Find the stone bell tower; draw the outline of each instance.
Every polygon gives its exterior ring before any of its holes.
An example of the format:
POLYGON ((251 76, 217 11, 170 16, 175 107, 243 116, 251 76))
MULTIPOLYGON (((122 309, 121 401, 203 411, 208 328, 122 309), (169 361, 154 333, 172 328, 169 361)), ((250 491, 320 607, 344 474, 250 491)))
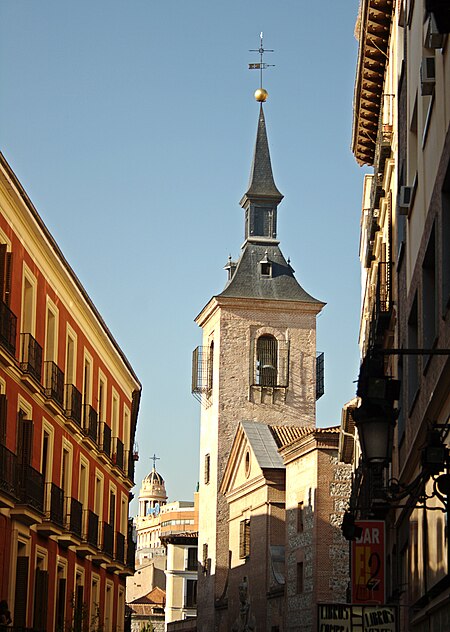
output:
POLYGON ((282 254, 277 236, 277 212, 283 196, 276 187, 272 171, 263 106, 261 102, 259 112, 256 141, 248 188, 240 203, 244 211, 244 241, 239 259, 226 265, 228 280, 224 290, 209 301, 197 317, 196 322, 203 330, 202 345, 194 351, 192 389, 201 401, 199 512, 199 560, 202 566, 198 587, 198 632, 228 631, 227 612, 227 576, 229 565, 228 538, 228 506, 218 491, 237 426, 242 419, 273 425, 315 425, 316 379, 316 317, 325 305, 306 292, 295 279, 293 270, 282 254))

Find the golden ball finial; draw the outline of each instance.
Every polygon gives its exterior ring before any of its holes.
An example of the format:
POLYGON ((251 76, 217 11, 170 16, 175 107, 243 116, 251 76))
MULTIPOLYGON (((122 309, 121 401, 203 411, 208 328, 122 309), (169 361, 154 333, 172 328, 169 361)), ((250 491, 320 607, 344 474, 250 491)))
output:
POLYGON ((255 91, 254 96, 257 102, 264 102, 267 100, 268 96, 268 92, 263 88, 259 88, 255 91))

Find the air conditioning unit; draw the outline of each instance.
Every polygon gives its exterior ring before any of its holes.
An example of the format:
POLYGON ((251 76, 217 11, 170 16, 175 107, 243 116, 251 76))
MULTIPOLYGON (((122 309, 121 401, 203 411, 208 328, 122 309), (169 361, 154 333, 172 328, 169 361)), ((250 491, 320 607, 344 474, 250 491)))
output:
POLYGON ((424 96, 431 95, 434 91, 436 75, 435 74, 435 57, 423 57, 420 70, 421 82, 421 94, 424 96))
POLYGON ((439 49, 443 47, 444 39, 444 34, 439 32, 433 12, 429 16, 428 21, 427 30, 425 38, 425 47, 431 49, 439 49))
POLYGON ((412 201, 412 196, 413 188, 410 186, 401 186, 398 197, 398 202, 399 214, 403 215, 407 215, 412 201))

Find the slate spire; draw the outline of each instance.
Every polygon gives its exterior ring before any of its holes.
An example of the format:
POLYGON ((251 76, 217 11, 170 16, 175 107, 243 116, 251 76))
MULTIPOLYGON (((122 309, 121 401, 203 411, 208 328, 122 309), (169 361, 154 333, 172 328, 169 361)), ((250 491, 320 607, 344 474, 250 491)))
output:
POLYGON ((275 185, 272 169, 266 127, 263 106, 261 102, 260 109, 255 147, 251 169, 248 189, 241 201, 241 206, 244 206, 247 199, 259 198, 270 199, 276 204, 280 203, 283 198, 283 196, 275 185))

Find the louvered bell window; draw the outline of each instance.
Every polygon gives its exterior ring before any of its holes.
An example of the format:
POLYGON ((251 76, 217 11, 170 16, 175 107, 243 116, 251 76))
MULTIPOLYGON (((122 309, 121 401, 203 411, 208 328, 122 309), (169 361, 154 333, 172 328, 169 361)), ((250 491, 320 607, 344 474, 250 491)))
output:
POLYGON ((288 384, 288 358, 289 344, 285 341, 278 341, 273 335, 264 335, 257 338, 255 351, 254 366, 253 385, 265 387, 286 387, 288 384))

